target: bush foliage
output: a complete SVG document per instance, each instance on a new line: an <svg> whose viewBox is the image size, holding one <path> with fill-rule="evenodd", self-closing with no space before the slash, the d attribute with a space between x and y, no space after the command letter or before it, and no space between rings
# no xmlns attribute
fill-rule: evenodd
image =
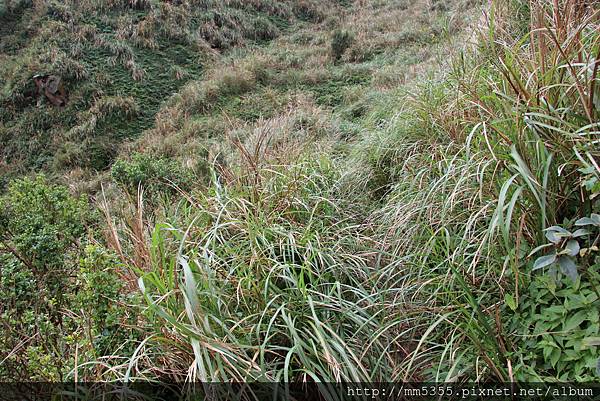
<svg viewBox="0 0 600 401"><path fill-rule="evenodd" d="M120 318L128 313L112 303L121 298L121 285L118 276L119 263L110 257L106 251L94 246L84 247L86 228L93 218L86 199L72 197L64 187L50 184L42 175L34 179L27 178L13 182L0 200L0 263L3 269L0 278L0 294L5 301L0 309L0 321L3 331L0 348L5 356L0 367L0 377L4 380L24 380L55 381L66 380L71 372L77 348L83 360L105 355L127 337L114 335L126 331Z"/></svg>

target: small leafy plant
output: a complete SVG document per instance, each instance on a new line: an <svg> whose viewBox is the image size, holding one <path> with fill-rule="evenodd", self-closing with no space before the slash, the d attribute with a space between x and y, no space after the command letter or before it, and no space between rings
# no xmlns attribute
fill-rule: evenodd
<svg viewBox="0 0 600 401"><path fill-rule="evenodd" d="M579 242L584 240L600 228L600 214L591 214L591 217L584 217L579 219L575 222L575 226L579 228L572 232L559 226L551 226L545 230L545 236L551 242L535 249L531 254L534 254L543 249L551 247L553 250L550 254L539 257L535 260L533 267L533 271L544 268L548 268L551 275L555 277L559 270L563 274L569 277L572 281L576 281L579 275L578 269L577 258L579 257L583 258L593 252L597 252L598 248L597 243L599 238L597 234L594 241L583 245Z"/></svg>
<svg viewBox="0 0 600 401"><path fill-rule="evenodd" d="M521 306L530 310L520 317L525 323L526 330L525 339L526 348L521 346L521 350L533 350L528 354L520 354L522 370L530 375L537 375L539 371L552 374L560 380L591 380L590 370L595 368L596 374L600 376L600 361L597 347L600 343L598 313L599 291L598 260L595 254L598 250L598 242L600 238L600 214L593 213L588 217L581 218L574 222L575 230L571 231L559 226L553 226L545 229L545 236L550 242L534 249L532 255L543 249L552 248L551 253L536 258L532 270L547 268L550 276L539 276L534 278L529 288L529 295ZM570 279L572 285L564 285L564 280L560 279L558 272ZM583 279L579 272L583 272L587 275Z"/></svg>
<svg viewBox="0 0 600 401"><path fill-rule="evenodd" d="M557 281L546 275L535 276L528 288L527 295L521 298L519 309L514 316L513 323L518 328L516 332L522 341L510 358L515 366L515 380L546 380L551 378L563 381L595 381L598 377L597 365L599 361L598 345L600 345L599 330L599 299L593 284L599 282L598 266L590 269L590 280L578 281L574 286L566 276Z"/></svg>

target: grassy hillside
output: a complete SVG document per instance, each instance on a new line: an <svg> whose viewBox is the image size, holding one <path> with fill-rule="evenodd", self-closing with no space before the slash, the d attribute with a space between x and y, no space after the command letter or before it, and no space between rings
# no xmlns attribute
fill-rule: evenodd
<svg viewBox="0 0 600 401"><path fill-rule="evenodd" d="M106 169L115 157L120 143L136 137L154 125L154 118L162 103L188 81L201 78L205 65L234 47L267 42L294 26L314 23L324 18L324 10L338 7L337 3L316 2L230 1L226 2L198 1L173 2L161 1L34 1L4 1L1 11L3 23L0 49L2 82L0 136L3 143L1 168L5 179L16 174L42 170L56 174L82 169L94 171ZM37 104L32 76L37 73L55 74L63 79L70 97L67 106L60 111L48 103Z"/></svg>
<svg viewBox="0 0 600 401"><path fill-rule="evenodd" d="M115 380L119 379L319 381L597 381L600 291L598 244L600 237L598 122L600 103L598 2L515 0L510 2L374 0L332 3L297 1L102 2L62 4L63 22L55 2L5 3L3 17L12 28L2 31L3 75L10 77L3 89L2 126L5 180L40 168L49 176L12 180L0 201L0 294L11 302L0 311L7 335L1 342L0 378ZM26 94L30 71L38 67L45 32L64 32L68 56L54 59L62 77L79 70L64 60L84 65L87 75L69 77L71 100L64 110L38 104Z"/></svg>

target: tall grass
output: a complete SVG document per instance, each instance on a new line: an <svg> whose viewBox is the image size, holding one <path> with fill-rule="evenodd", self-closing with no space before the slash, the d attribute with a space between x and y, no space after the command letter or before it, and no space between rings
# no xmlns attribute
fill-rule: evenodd
<svg viewBox="0 0 600 401"><path fill-rule="evenodd" d="M544 229L588 214L594 210L590 194L580 186L582 178L579 170L586 165L578 155L585 152L588 161L597 159L598 111L592 104L597 91L598 11L593 2L531 2L493 3L487 27L480 40L481 46L475 54L466 53L455 62L455 71L442 85L433 83L435 99L442 99L443 114L432 108L431 91L425 91L398 125L392 123L387 136L405 142L387 151L390 175L396 183L377 216L382 216L382 241L396 257L408 257L411 262L405 266L406 289L417 306L412 330L424 336L405 363L405 378L416 368L439 380L459 380L466 377L481 379L491 376L498 380L513 380L514 355L524 350L520 339L509 332L512 318L505 299L520 299L532 278L529 250L545 242ZM520 21L512 17L523 7L531 12L531 31L515 38ZM402 121L410 116L418 129L410 128ZM430 139L420 139L415 132L428 132Z"/></svg>
<svg viewBox="0 0 600 401"><path fill-rule="evenodd" d="M207 381L385 381L394 379L398 362L397 353L402 355L401 330L389 316L390 306L397 302L389 284L394 280L389 269L377 269L369 264L368 239L361 233L362 227L354 207L335 197L339 174L326 155L315 160L301 157L292 163L281 163L281 155L269 157L258 166L251 160L235 170L236 182L222 185L216 176L212 186L199 193L190 194L165 216L165 222L157 225L149 233L149 262L135 269L148 307L147 317L154 325L154 334L148 344L162 347L171 355L186 355L182 358L171 357L147 371L138 366L138 361L148 356L143 353L133 356L127 371L131 377L148 378L171 371L170 378Z"/></svg>

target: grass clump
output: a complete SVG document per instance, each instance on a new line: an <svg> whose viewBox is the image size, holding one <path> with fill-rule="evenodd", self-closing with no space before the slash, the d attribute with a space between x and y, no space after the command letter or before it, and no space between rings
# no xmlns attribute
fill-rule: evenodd
<svg viewBox="0 0 600 401"><path fill-rule="evenodd" d="M336 30L333 34L331 42L331 50L332 56L334 60L339 61L343 55L346 50L351 46L353 40L353 36L349 31Z"/></svg>
<svg viewBox="0 0 600 401"><path fill-rule="evenodd" d="M277 157L257 168L251 161L236 170L235 181L222 186L217 181L203 192L197 193L170 210L164 218L171 223L148 227L154 240L149 249L150 264L141 269L139 283L147 303L149 319L156 323L156 334L149 347L164 347L166 353L176 352L174 347L185 350L184 358L165 360L166 366L155 365L153 369L177 371L179 380L271 380L275 381L322 380L387 380L393 377L396 361L384 352L395 345L389 337L394 329L383 324L385 301L391 295L377 288L379 273L368 266L366 258L356 254L354 250L361 238L357 227L343 223L356 218L333 197L338 174L326 157L317 162L301 158L293 164L271 164ZM137 375L152 375L152 368L143 365ZM373 331L381 335L372 338Z"/></svg>

